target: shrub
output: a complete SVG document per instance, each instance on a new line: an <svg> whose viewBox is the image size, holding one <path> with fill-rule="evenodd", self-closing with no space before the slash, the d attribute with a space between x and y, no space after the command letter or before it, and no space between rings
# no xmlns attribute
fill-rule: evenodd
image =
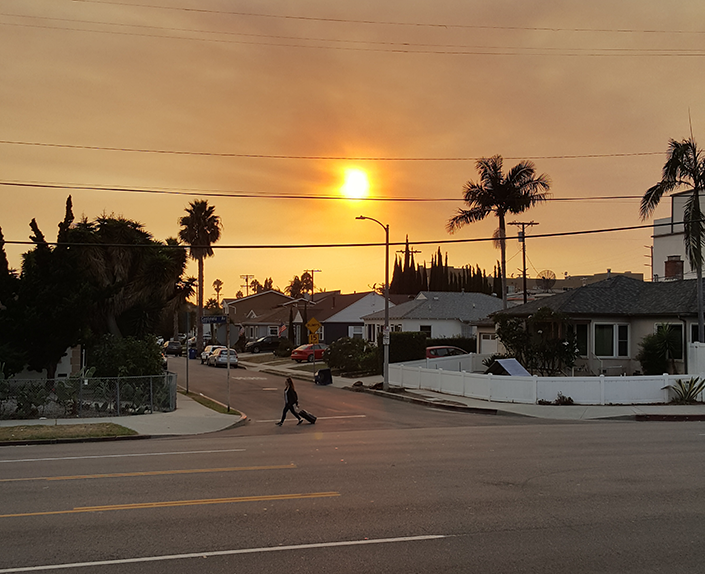
<svg viewBox="0 0 705 574"><path fill-rule="evenodd" d="M280 338L278 348L272 353L278 357L290 357L293 349L293 346L290 340L285 338Z"/></svg>
<svg viewBox="0 0 705 574"><path fill-rule="evenodd" d="M344 372L349 372L368 371L379 372L378 361L378 350L368 342L361 339L356 339L347 337L343 337L333 342L324 352L323 359L331 369L335 369Z"/></svg>
<svg viewBox="0 0 705 574"><path fill-rule="evenodd" d="M390 337L389 362L394 363L424 359L427 345L427 337L425 333L421 332L391 332ZM378 338L378 346L381 350L383 346L382 334Z"/></svg>
<svg viewBox="0 0 705 574"><path fill-rule="evenodd" d="M122 338L111 335L107 335L102 338L90 350L88 354L88 363L95 368L95 376L104 377L157 375L163 373L161 351L154 337L149 336L142 339L131 337Z"/></svg>
<svg viewBox="0 0 705 574"><path fill-rule="evenodd" d="M669 371L669 361L656 334L651 334L644 337L639 344L640 349L636 357L640 364L645 375L660 375Z"/></svg>
<svg viewBox="0 0 705 574"><path fill-rule="evenodd" d="M691 377L688 381L684 381L679 378L674 385L669 385L676 395L672 402L679 404L691 404L697 402L697 397L705 388L705 380L700 380L699 377Z"/></svg>

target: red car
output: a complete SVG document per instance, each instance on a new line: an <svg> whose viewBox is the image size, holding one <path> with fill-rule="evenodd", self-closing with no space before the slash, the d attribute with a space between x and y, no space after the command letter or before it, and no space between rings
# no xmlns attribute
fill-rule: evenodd
<svg viewBox="0 0 705 574"><path fill-rule="evenodd" d="M466 351L457 347L449 346L434 346L426 348L426 358L434 358L452 356L463 355L468 354Z"/></svg>
<svg viewBox="0 0 705 574"><path fill-rule="evenodd" d="M303 361L314 362L314 355L316 360L321 360L324 352L327 347L325 344L306 344L298 347L292 351L291 358L292 359L299 363Z"/></svg>

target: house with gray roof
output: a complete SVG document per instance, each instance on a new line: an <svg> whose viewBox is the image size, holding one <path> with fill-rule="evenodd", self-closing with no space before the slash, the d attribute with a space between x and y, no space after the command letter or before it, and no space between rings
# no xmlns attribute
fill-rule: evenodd
<svg viewBox="0 0 705 574"><path fill-rule="evenodd" d="M476 326L494 312L502 308L502 300L495 297L481 293L451 292L431 292L425 291L419 293L414 299L397 305L389 309L390 331L416 331L426 332L430 338L469 337L476 335ZM384 310L362 317L367 327L368 338L374 339L373 334L382 330L384 323Z"/></svg>
<svg viewBox="0 0 705 574"><path fill-rule="evenodd" d="M655 282L645 282L624 276L616 276L606 280L512 308L501 312L510 316L527 317L544 307L567 315L574 327L581 358L577 364L582 370L597 375L630 375L640 371L641 365L636 359L639 349L639 344L646 335L655 333L661 325L669 325L679 336L681 347L675 363L679 373L687 372L685 349L689 343L697 342L697 297L695 280L686 280ZM487 331L488 327L482 327L481 331Z"/></svg>

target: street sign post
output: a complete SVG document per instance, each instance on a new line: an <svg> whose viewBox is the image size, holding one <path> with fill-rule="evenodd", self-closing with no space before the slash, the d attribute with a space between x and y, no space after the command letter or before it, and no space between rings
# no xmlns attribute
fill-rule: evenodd
<svg viewBox="0 0 705 574"><path fill-rule="evenodd" d="M309 334L308 339L309 344L318 344L319 342L319 338L318 334L312 333L313 334Z"/></svg>

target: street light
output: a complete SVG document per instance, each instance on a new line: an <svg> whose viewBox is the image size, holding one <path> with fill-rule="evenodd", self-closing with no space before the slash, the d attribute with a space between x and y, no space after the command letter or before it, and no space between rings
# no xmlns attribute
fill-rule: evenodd
<svg viewBox="0 0 705 574"><path fill-rule="evenodd" d="M389 225L385 225L376 219L364 216L359 216L355 219L362 220L370 220L375 222L381 226L385 231L385 283L384 287L385 309L385 313L383 339L384 352L383 375L383 390L389 391L389 345L390 341L389 324Z"/></svg>

